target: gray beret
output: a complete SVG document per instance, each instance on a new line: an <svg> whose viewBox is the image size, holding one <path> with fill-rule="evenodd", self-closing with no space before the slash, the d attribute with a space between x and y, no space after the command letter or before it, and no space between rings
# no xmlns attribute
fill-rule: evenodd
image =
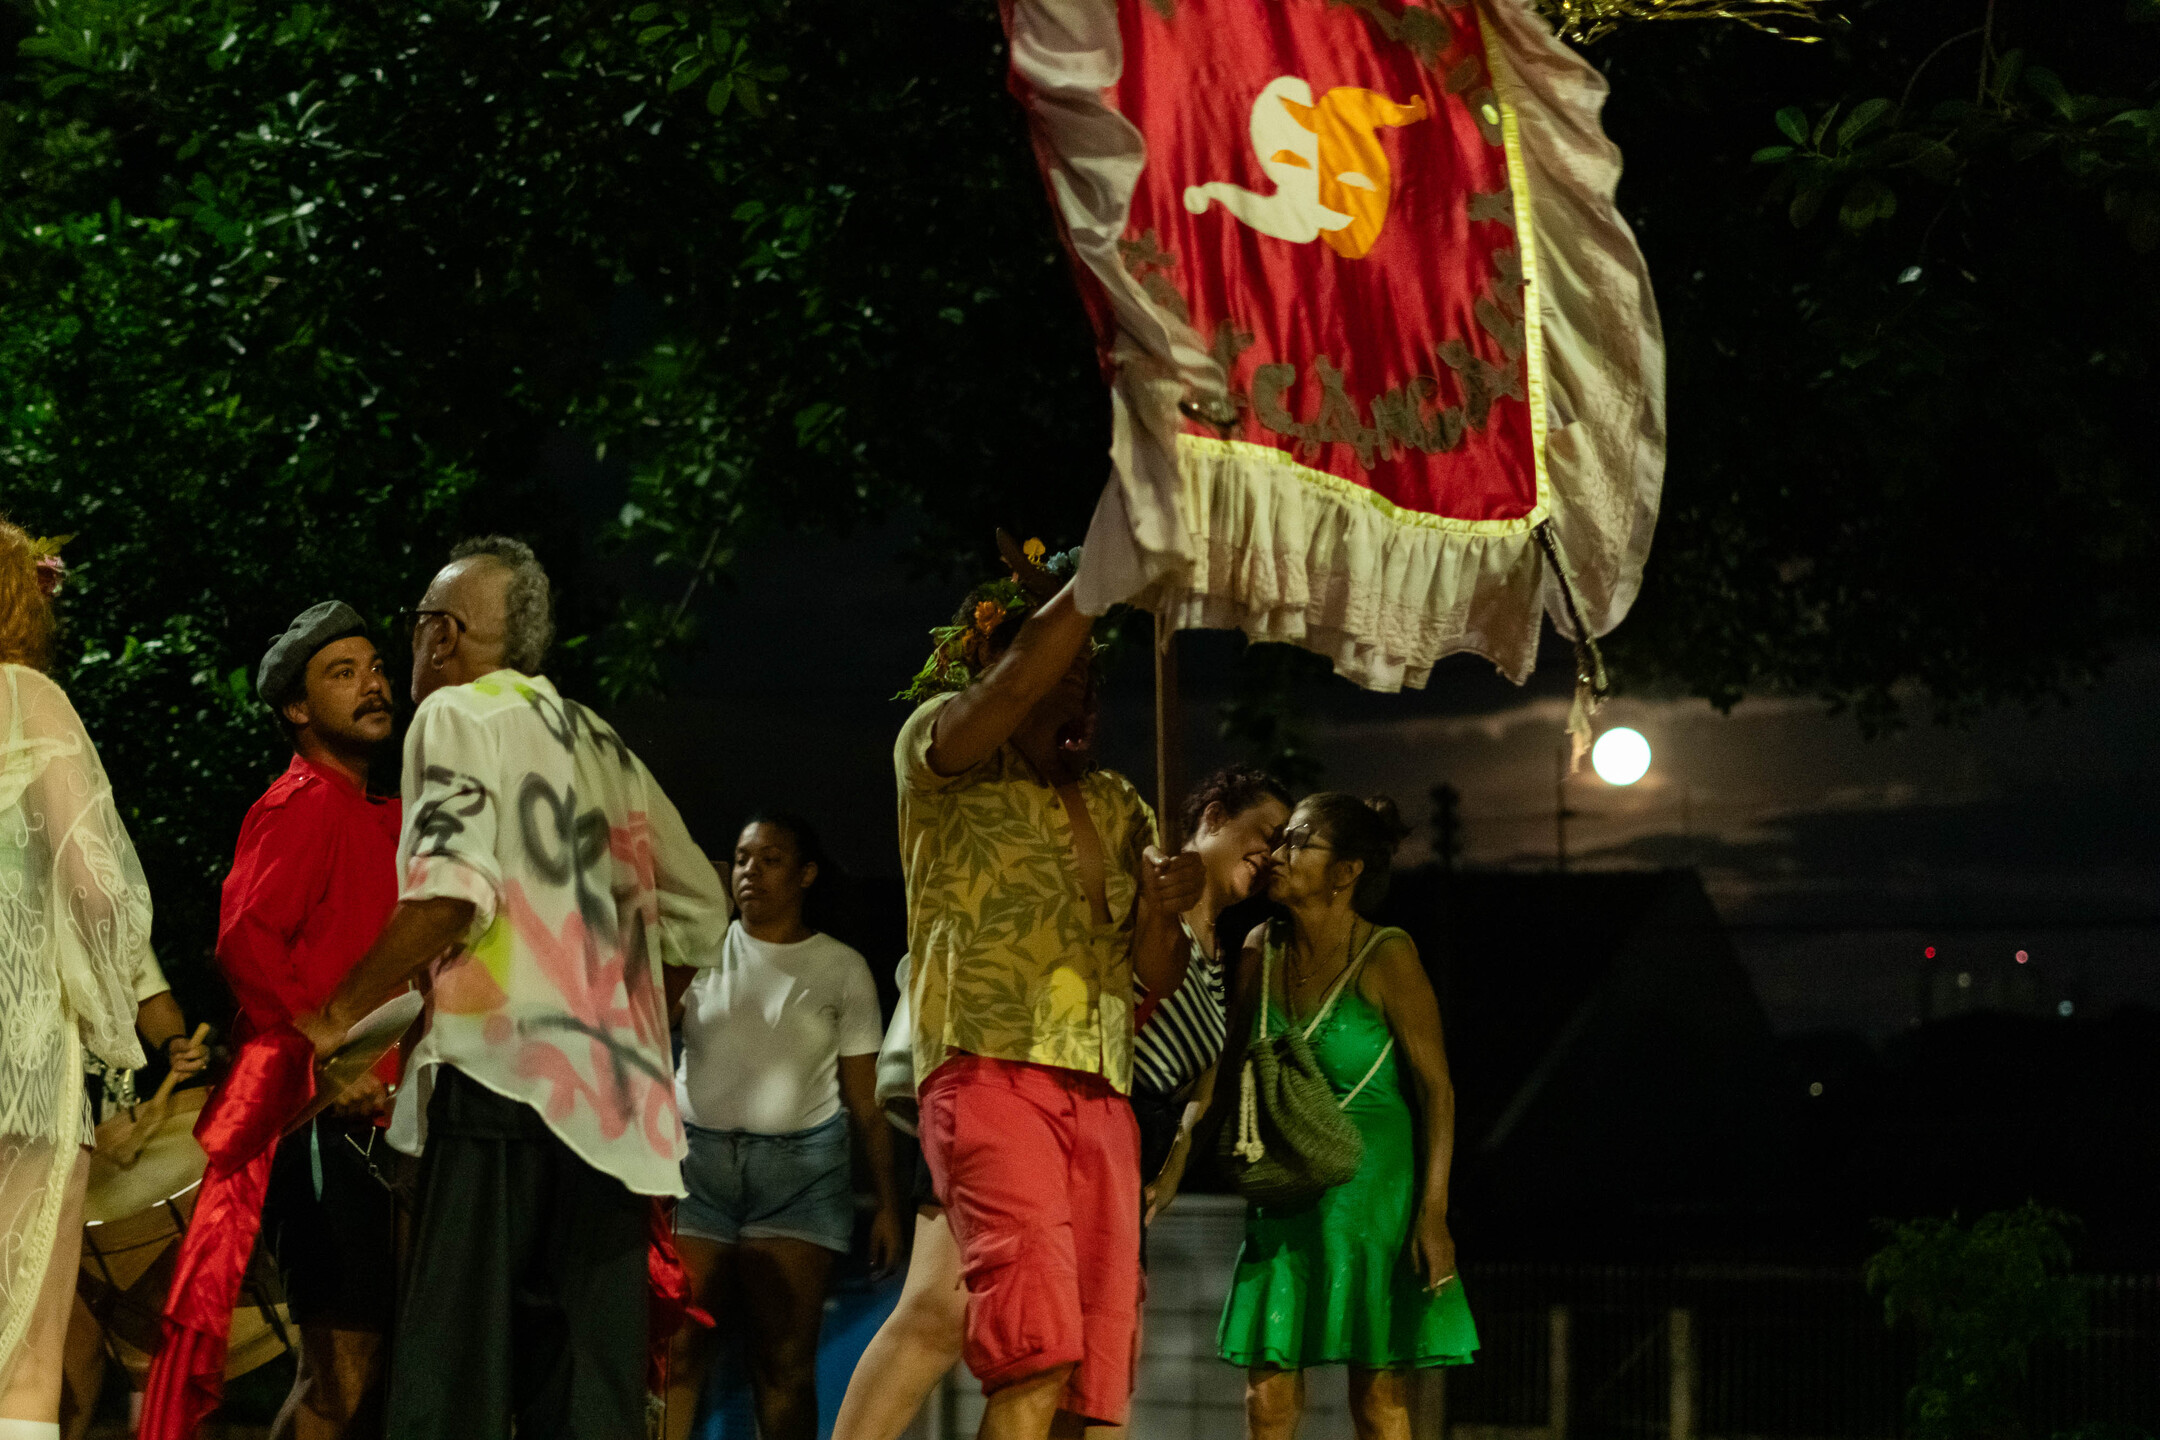
<svg viewBox="0 0 2160 1440"><path fill-rule="evenodd" d="M308 661L323 647L339 639L369 633L365 620L352 606L335 599L317 604L302 612L281 636L275 639L259 665L257 680L258 696L273 709L303 675Z"/></svg>

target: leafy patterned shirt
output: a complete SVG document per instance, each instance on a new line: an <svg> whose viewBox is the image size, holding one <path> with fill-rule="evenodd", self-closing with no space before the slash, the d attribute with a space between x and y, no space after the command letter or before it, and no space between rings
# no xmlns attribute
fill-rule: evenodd
<svg viewBox="0 0 2160 1440"><path fill-rule="evenodd" d="M1097 926L1080 881L1070 820L1056 791L1040 782L1028 762L1009 744L969 771L950 779L933 773L927 760L936 714L953 697L940 695L917 709L902 729L895 751L899 798L899 834L907 896L917 1086L954 1051L1100 1074L1121 1094L1132 1084L1134 910L1144 849L1154 841L1154 816L1129 781L1112 771L1094 770L1078 786L1102 845L1110 924Z"/></svg>
<svg viewBox="0 0 2160 1440"><path fill-rule="evenodd" d="M433 970L427 1026L398 1099L389 1140L412 1154L422 1149L434 1068L448 1063L500 1095L531 1105L571 1150L636 1193L680 1196L684 1133L677 1110L660 964L709 965L718 959L731 913L726 888L645 766L603 721L540 678L505 670L430 695L418 709L405 746L401 901L455 897L476 907L465 950Z"/></svg>

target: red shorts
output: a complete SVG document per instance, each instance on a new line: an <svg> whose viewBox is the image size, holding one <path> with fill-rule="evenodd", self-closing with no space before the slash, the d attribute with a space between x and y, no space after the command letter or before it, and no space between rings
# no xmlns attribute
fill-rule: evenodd
<svg viewBox="0 0 2160 1440"><path fill-rule="evenodd" d="M969 1295L964 1354L987 1394L1066 1364L1074 1366L1060 1407L1100 1424L1123 1424L1133 1386L1141 1283L1138 1131L1130 1105L1098 1075L964 1054L953 1055L926 1080L920 1091L920 1134L925 1158L960 1252Z"/></svg>

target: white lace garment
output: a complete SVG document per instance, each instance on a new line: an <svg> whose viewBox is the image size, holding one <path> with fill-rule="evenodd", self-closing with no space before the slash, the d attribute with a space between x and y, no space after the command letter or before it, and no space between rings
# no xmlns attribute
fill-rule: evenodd
<svg viewBox="0 0 2160 1440"><path fill-rule="evenodd" d="M63 690L38 671L0 664L0 1388L6 1385L32 1317L79 1146L89 1142L83 1098L83 1051L116 1068L139 1069L145 1061L134 1031L137 978L149 957L152 908L144 876L94 746Z"/></svg>

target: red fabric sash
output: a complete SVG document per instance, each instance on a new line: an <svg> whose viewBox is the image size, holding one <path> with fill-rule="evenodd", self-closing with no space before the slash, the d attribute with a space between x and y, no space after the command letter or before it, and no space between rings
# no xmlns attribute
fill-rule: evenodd
<svg viewBox="0 0 2160 1440"><path fill-rule="evenodd" d="M261 1225L262 1209L275 1148L288 1125L305 1110L315 1094L313 1046L295 1028L280 1026L249 1038L240 1048L232 1068L205 1105L194 1132L210 1161L191 1223L179 1245L175 1270L162 1319L163 1342L150 1368L139 1434L142 1440L190 1440L221 1400L231 1319Z"/></svg>
<svg viewBox="0 0 2160 1440"><path fill-rule="evenodd" d="M654 1196L651 1205L651 1225L648 1251L649 1319L647 1386L652 1393L665 1395L668 1354L671 1340L689 1322L709 1328L715 1323L711 1315L699 1307L674 1242L666 1200Z"/></svg>
<svg viewBox="0 0 2160 1440"><path fill-rule="evenodd" d="M138 1440L191 1440L221 1401L231 1319L261 1226L262 1209L277 1141L315 1097L314 1049L296 1029L281 1026L250 1038L241 1046L231 1070L206 1103L194 1132L210 1160L192 1221L181 1241L162 1322L163 1340L148 1377ZM699 1307L673 1241L664 1201L653 1198L648 1250L649 1324L648 1386L662 1392L669 1343L686 1322L711 1327L714 1319Z"/></svg>

